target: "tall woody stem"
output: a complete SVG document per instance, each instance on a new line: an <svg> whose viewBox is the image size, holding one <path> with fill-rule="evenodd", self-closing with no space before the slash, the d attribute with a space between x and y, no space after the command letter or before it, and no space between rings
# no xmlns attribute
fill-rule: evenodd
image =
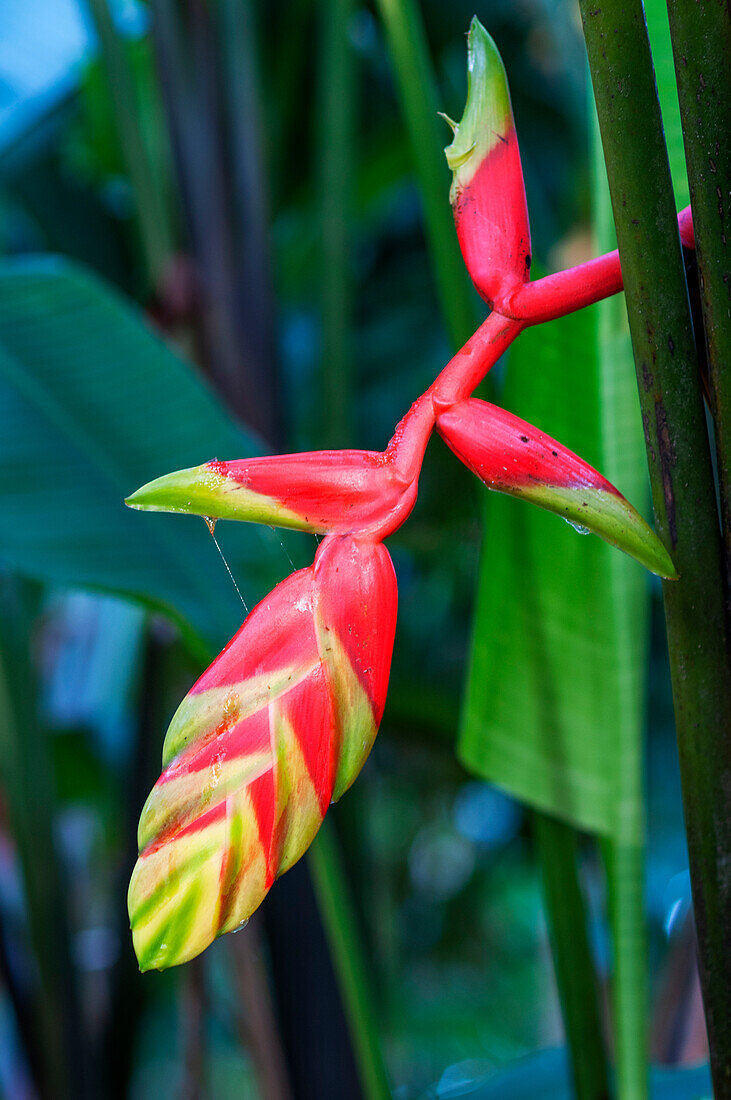
<svg viewBox="0 0 731 1100"><path fill-rule="evenodd" d="M668 0L668 5L696 239L697 257L713 405L727 584L731 584L731 141L731 68L731 19L727 5L714 0Z"/></svg>
<svg viewBox="0 0 731 1100"><path fill-rule="evenodd" d="M711 464L692 327L654 72L641 0L606 0L601 6L580 0L621 260L645 432L656 525L671 553L681 579L663 584L665 608L702 983L717 1100L731 1096L731 870L731 763L727 740L731 722L731 672L724 611L724 571Z"/></svg>

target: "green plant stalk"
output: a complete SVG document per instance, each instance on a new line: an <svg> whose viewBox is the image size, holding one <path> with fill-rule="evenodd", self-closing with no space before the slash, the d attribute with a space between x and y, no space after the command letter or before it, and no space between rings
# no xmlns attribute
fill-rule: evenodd
<svg viewBox="0 0 731 1100"><path fill-rule="evenodd" d="M459 253L452 217L447 199L450 180L442 150L445 140L437 114L438 108L436 85L418 0L378 0L378 8L385 28L400 95L402 109L410 137L424 210L428 244L435 273L440 304L453 345L457 348L468 338L474 327L475 309L463 263ZM552 942L558 984L572 971L573 941L561 935L560 914L549 914L549 920L558 931ZM596 1067L578 1068L589 1056L583 1046L572 1047L571 1056L577 1078L593 1080L598 1077ZM576 986L570 984L560 989L562 1005L568 1006L573 1020L585 1009L582 1004L572 1004ZM575 863L570 862L563 868L566 876L575 878L573 894L583 904ZM598 1050L602 1044L601 1034L597 1026L588 1048L589 1053ZM547 829L539 858L549 857L552 833ZM563 858L559 850L550 861L555 865ZM551 907L555 895L546 894L547 906Z"/></svg>
<svg viewBox="0 0 731 1100"><path fill-rule="evenodd" d="M159 285L165 266L174 250L169 214L162 187L158 183L143 136L135 104L137 99L133 74L125 50L124 44L113 22L107 0L87 0L97 33L104 66L109 85L122 153L134 192L136 213L149 288L155 290Z"/></svg>
<svg viewBox="0 0 731 1100"><path fill-rule="evenodd" d="M352 202L352 187L355 74L355 58L348 39L349 24L353 10L352 0L325 0L322 4L319 133L319 173L322 246L322 388L326 446L343 448L351 436L350 426L352 403L352 360L350 335L352 315L352 281L350 267L350 217Z"/></svg>
<svg viewBox="0 0 731 1100"><path fill-rule="evenodd" d="M731 132L731 21L727 7L716 0L667 0L670 23L696 243L696 249L713 406L727 585L731 586L731 307L731 144L728 139Z"/></svg>
<svg viewBox="0 0 731 1100"><path fill-rule="evenodd" d="M614 621L616 644L626 656L629 673L618 681L616 704L627 717L622 738L617 740L621 823L616 833L600 842L606 881L613 961L610 998L616 1083L619 1095L638 1099L648 1094L648 978L646 920L644 900L645 828L643 774L644 697L641 671L647 659L647 615L649 596L646 577L639 577L633 564L621 555L607 556L605 583L609 585L608 611ZM616 296L597 304L597 335L602 441L608 463L603 465L613 480L622 482L631 475L634 495L646 494L641 443L628 438L627 425L619 417L620 408L628 415L627 400L619 402L617 390L629 394L635 387L624 303ZM590 105L594 202L592 216L595 243L600 253L616 246L612 214L594 104Z"/></svg>
<svg viewBox="0 0 731 1100"><path fill-rule="evenodd" d="M600 7L581 0L581 8L620 252L645 433L656 526L671 553L681 579L663 584L672 681L704 1000L716 1094L719 1098L731 1095L731 938L731 818L727 807L731 776L726 740L731 726L731 675L724 611L724 576L709 448L666 150L641 0L611 0Z"/></svg>
<svg viewBox="0 0 731 1100"><path fill-rule="evenodd" d="M426 230L440 305L455 350L464 344L475 328L475 312L468 280L459 251L452 217L447 199L451 177L442 150L451 137L438 116L439 104L423 21L417 0L377 0L377 6L385 28L404 118L409 135L423 207Z"/></svg>
<svg viewBox="0 0 731 1100"><path fill-rule="evenodd" d="M326 817L307 856L318 904L326 932L348 1020L364 1096L368 1100L389 1100L391 1093L382 1056L377 1018L361 942L357 929L357 921L331 822Z"/></svg>
<svg viewBox="0 0 731 1100"><path fill-rule="evenodd" d="M640 1100L648 1095L648 996L647 989L645 911L643 894L644 876L644 845L606 838L601 845L607 884L608 910L613 952L613 968L611 994L616 1089L619 1100Z"/></svg>
<svg viewBox="0 0 731 1100"><path fill-rule="evenodd" d="M38 968L39 985L35 1002L41 1049L41 1096L64 1098L85 1095L88 1084L79 1075L81 1044L76 986L68 946L68 932L59 864L54 854L50 747L43 731L39 728L33 706L35 692L30 667L28 621L23 589L6 578L0 591L0 771L23 880L30 938Z"/></svg>
<svg viewBox="0 0 731 1100"><path fill-rule="evenodd" d="M606 1054L601 1034L597 978L587 935L585 899L580 885L577 863L577 834L573 828L547 814L536 812L532 816L534 834L540 862L548 927L564 1024L572 1056L572 1070L577 1100L604 1100L610 1096Z"/></svg>

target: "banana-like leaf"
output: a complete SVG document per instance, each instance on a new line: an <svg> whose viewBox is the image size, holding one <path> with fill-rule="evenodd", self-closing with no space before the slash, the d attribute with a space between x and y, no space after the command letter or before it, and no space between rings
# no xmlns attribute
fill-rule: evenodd
<svg viewBox="0 0 731 1100"><path fill-rule="evenodd" d="M638 565L597 540L583 538L548 514L495 494L489 494L471 660L459 752L468 767L501 785L527 803L591 832L638 841L642 810L625 790L630 745L634 754L641 729L642 624L645 605L645 581ZM597 307L524 333L512 349L502 402L541 427L550 427L564 442L604 469L632 500L643 500L647 493L641 423L632 366L616 355L612 371L600 372L598 350L600 336ZM627 339L625 331L602 328L601 339L619 346Z"/></svg>
<svg viewBox="0 0 731 1100"><path fill-rule="evenodd" d="M188 623L211 645L220 645L241 621L241 608L204 524L135 514L123 505L130 492L166 469L192 465L216 455L243 454L259 449L255 439L237 427L193 368L173 352L120 296L91 274L59 258L31 258L0 261L0 561L18 571L42 580L114 591L166 609ZM261 594L281 576L270 530L236 526L224 544L234 572L247 593ZM186 524L183 538L175 523Z"/></svg>

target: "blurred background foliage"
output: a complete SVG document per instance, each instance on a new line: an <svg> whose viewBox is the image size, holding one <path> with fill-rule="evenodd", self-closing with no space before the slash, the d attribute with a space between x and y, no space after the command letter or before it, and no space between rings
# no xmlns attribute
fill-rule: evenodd
<svg viewBox="0 0 731 1100"><path fill-rule="evenodd" d="M437 441L429 446L415 514L390 542L401 594L389 703L376 746L359 782L332 815L336 827L311 864L315 893L304 864L280 881L246 933L217 943L199 962L166 974L138 975L127 928L126 891L139 809L158 771L163 732L181 696L242 619L238 597L204 525L188 517L143 516L123 509L123 496L157 474L217 457L342 445L381 449L401 416L485 312L454 258L428 191L429 172L446 205L449 177L430 113L423 124L425 167L409 142L422 100L400 88L400 17L420 10L440 108L459 118L465 94L465 38L474 5L333 0L118 0L5 0L0 13L0 596L0 780L0 1085L7 1096L251 1097L383 1095L385 1076L397 1098L571 1094L564 1042L529 805L616 840L621 830L556 807L529 773L512 786L473 747L502 704L514 723L528 649L509 617L514 538L518 552L537 537L549 586L559 561L578 621L602 615L605 575L581 559L586 543L548 516L531 536L514 501L488 512L482 569L483 490ZM597 238L598 174L578 12L571 0L488 0L477 12L498 43L509 75L526 179L536 264L545 271L587 258ZM690 897L658 586L632 574L638 602L649 598L650 646L636 624L630 666L638 727L631 782L641 783L642 743L646 744L647 861L630 871L645 889L648 950L635 948L640 978L649 964L650 1040L655 1061L665 1066L704 1062L705 1044L691 933ZM609 322L600 315L533 333L496 379L509 407L599 462L598 408L576 381L599 375L597 341ZM223 523L215 531L248 606L314 553L313 539ZM596 847L579 840L590 940L605 1017L612 965L605 876ZM657 1095L696 1096L710 1091L704 1069L685 1077L655 1076ZM582 694L604 653L584 661L569 645L559 657ZM642 848L642 794L635 787L630 842ZM608 692L598 725L625 721ZM658 23L658 79L670 56ZM479 571L479 632L469 648Z"/></svg>

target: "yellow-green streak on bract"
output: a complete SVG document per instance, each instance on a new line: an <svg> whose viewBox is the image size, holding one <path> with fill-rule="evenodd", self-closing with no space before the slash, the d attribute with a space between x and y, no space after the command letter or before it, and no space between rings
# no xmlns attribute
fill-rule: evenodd
<svg viewBox="0 0 731 1100"><path fill-rule="evenodd" d="M312 842L323 820L321 806L298 740L286 719L275 705L272 709L271 720L273 747L276 764L277 819L283 840L278 857L278 874L284 873L302 856Z"/></svg>
<svg viewBox="0 0 731 1100"><path fill-rule="evenodd" d="M162 786L153 788L142 810L138 830L138 846L141 851L167 830L182 829L240 788L251 782L272 766L270 753L255 753L244 756L233 756L217 765L215 769L187 772L172 777Z"/></svg>
<svg viewBox="0 0 731 1100"><path fill-rule="evenodd" d="M505 69L494 41L476 17L473 17L468 36L468 91L466 104L462 119L455 127L455 135L451 144L444 149L447 161L454 174L449 201L454 202L459 191L468 184L488 154L514 127L512 111Z"/></svg>
<svg viewBox="0 0 731 1100"><path fill-rule="evenodd" d="M253 522L318 533L325 529L306 522L303 516L287 508L274 498L254 491L205 464L198 467L179 470L156 479L143 486L124 501L128 506L140 510L193 514L211 518Z"/></svg>
<svg viewBox="0 0 731 1100"><path fill-rule="evenodd" d="M280 670L273 674L250 678L245 681L189 694L182 701L172 719L165 738L163 749L163 768L167 767L183 750L208 739L223 727L237 722L260 709L279 695L293 687L312 672L315 664L294 665Z"/></svg>
<svg viewBox="0 0 731 1100"><path fill-rule="evenodd" d="M498 480L493 484L481 474L488 487L531 502L566 519L570 523L598 535L607 542L631 556L650 571L666 578L673 578L677 575L667 551L656 535L632 505L620 493L589 487L564 487L537 482L509 485Z"/></svg>
<svg viewBox="0 0 731 1100"><path fill-rule="evenodd" d="M317 614L315 621L319 647L332 687L335 701L340 738L338 763L332 797L332 801L337 801L353 782L359 773L372 747L377 731L371 702L345 650L334 631L326 629Z"/></svg>

